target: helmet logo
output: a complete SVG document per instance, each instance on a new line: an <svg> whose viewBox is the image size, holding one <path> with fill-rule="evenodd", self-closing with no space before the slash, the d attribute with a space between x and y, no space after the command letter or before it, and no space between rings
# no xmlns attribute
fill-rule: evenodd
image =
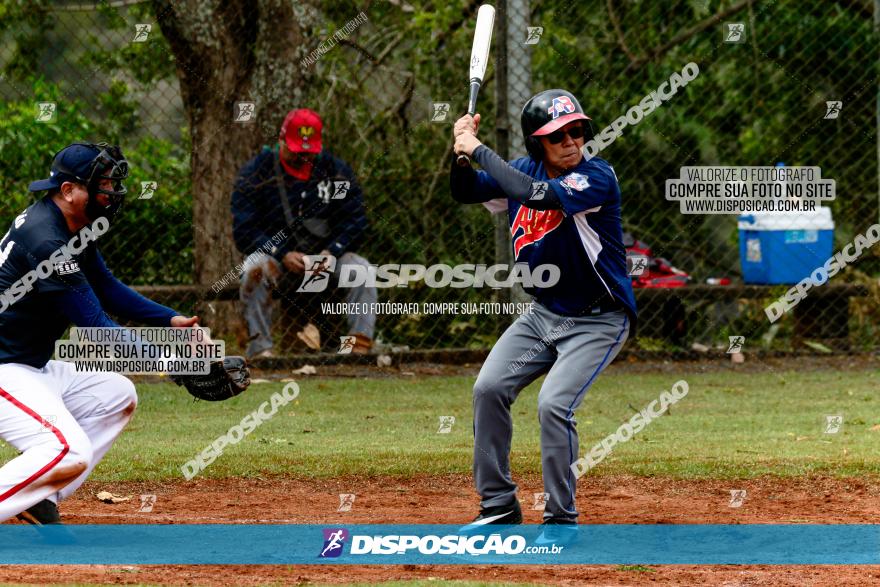
<svg viewBox="0 0 880 587"><path fill-rule="evenodd" d="M553 97L551 108L548 108L548 112L551 116L553 120L557 119L562 113L571 113L575 111L575 107L571 100L568 96Z"/></svg>

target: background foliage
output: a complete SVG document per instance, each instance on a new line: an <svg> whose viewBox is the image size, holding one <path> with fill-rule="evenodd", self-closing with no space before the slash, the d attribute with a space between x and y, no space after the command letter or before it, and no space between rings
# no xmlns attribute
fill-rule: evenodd
<svg viewBox="0 0 880 587"><path fill-rule="evenodd" d="M532 70L509 75L530 75L532 91L561 86L577 94L600 130L690 61L698 62L701 76L602 152L616 169L623 190L625 227L700 282L711 276L740 276L735 216L685 216L663 198L664 180L678 176L682 165L816 165L837 182L838 199L830 205L837 225L834 243L844 245L878 218L876 109L878 44L869 3L849 1L806 3L790 0L744 2L691 0L578 2L557 0L531 2L529 24L545 28L539 43L531 47ZM148 3L96 4L93 10L72 9L69 3L0 0L0 148L0 174L8 196L0 206L0 221L7 223L29 200L25 184L47 173L51 154L73 139L108 140L121 143L133 167L130 196L122 220L102 248L116 274L133 284L191 283L193 273L189 141L176 80L174 59ZM327 146L352 165L364 186L372 232L362 253L373 263L492 263L495 254L493 225L484 210L452 203L447 185L451 122L431 122L431 102L451 102L453 114L465 110L464 70L470 48L475 2L382 2L365 7L352 1L337 0L303 8L320 12L310 36L309 52L364 9L369 21L306 69L307 104L325 116ZM496 335L496 323L483 317L401 317L381 317L379 325L383 339L420 348L488 346ZM723 326L709 317L716 311L709 306L690 308L691 341L718 342L735 330L764 334L767 326L758 306L742 305ZM379 291L382 301L488 301L490 291L396 289ZM495 111L495 55L480 101L483 140L493 147L494 127L508 123ZM876 299L859 302L851 319L858 332L855 343L871 346L878 318ZM875 250L853 270L834 279L871 281L880 273L880 257ZM746 22L748 35L744 44L722 43L724 21ZM35 101L58 101L58 115L52 124L34 122ZM140 182L158 180L160 188L151 200L136 200ZM843 112L838 120L823 120L826 100L843 100ZM132 43L136 23L154 23L147 43ZM525 41L524 30L509 42ZM245 161L227 161L236 168Z"/></svg>

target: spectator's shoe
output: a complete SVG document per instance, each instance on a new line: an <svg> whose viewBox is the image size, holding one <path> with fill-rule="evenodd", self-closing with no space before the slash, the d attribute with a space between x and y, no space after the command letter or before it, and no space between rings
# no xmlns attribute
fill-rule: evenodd
<svg viewBox="0 0 880 587"><path fill-rule="evenodd" d="M355 338L355 343L351 352L355 354L365 355L370 353L373 345L372 339L362 334L356 333L353 335Z"/></svg>
<svg viewBox="0 0 880 587"><path fill-rule="evenodd" d="M542 523L542 532L535 541L535 545L547 545L554 544L558 546L566 546L576 544L579 538L579 532L577 522L573 520L557 518L549 518Z"/></svg>
<svg viewBox="0 0 880 587"><path fill-rule="evenodd" d="M299 340L305 344L310 349L314 351L320 351L321 347L321 337L320 332L314 324L308 323L304 329L296 334Z"/></svg>
<svg viewBox="0 0 880 587"><path fill-rule="evenodd" d="M251 361L255 359L271 359L276 358L276 355L271 348L270 348L251 354L247 355L247 361Z"/></svg>
<svg viewBox="0 0 880 587"><path fill-rule="evenodd" d="M473 534L478 531L482 530L484 526L491 525L514 525L521 524L523 520L520 506L518 500L509 505L482 508L478 516L469 524L459 529L459 534Z"/></svg>
<svg viewBox="0 0 880 587"><path fill-rule="evenodd" d="M45 499L18 514L17 518L30 524L38 526L54 524L61 524L60 516L56 504L48 499Z"/></svg>

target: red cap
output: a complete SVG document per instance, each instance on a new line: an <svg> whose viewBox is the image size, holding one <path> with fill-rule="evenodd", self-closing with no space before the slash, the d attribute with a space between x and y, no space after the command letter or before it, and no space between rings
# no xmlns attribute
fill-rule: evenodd
<svg viewBox="0 0 880 587"><path fill-rule="evenodd" d="M290 151L295 152L319 153L322 148L321 132L323 124L319 114L309 109L297 109L289 112L285 118L280 131L279 140L283 140Z"/></svg>

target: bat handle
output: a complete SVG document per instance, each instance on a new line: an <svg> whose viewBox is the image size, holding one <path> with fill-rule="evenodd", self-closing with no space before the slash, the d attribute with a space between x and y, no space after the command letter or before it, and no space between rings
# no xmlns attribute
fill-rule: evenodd
<svg viewBox="0 0 880 587"><path fill-rule="evenodd" d="M476 115L476 103L481 84L480 80L473 78L470 83L469 101L468 108L468 114L472 116ZM459 155L456 160L456 163L460 166L464 167L470 165L470 158L466 155Z"/></svg>

